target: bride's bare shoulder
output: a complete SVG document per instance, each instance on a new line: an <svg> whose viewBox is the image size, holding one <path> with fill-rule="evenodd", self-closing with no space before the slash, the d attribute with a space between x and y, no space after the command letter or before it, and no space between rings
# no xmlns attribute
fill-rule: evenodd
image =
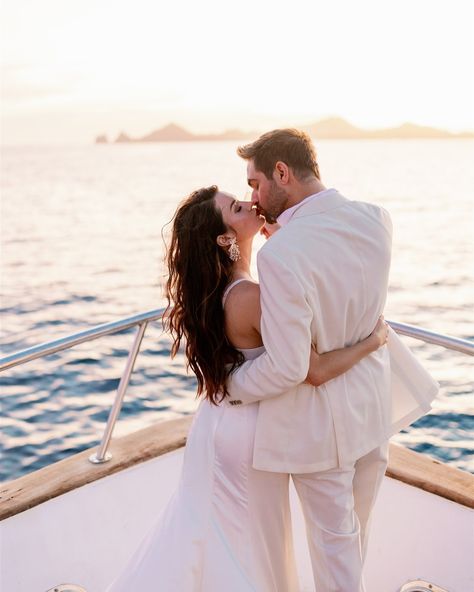
<svg viewBox="0 0 474 592"><path fill-rule="evenodd" d="M244 312L248 310L254 312L257 307L260 311L260 289L258 283L250 280L246 280L241 282L230 290L225 303L225 310L230 313L235 312L242 314Z"/></svg>

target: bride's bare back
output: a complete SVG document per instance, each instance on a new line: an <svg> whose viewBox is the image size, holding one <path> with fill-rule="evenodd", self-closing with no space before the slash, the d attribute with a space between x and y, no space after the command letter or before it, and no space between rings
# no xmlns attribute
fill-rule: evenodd
<svg viewBox="0 0 474 592"><path fill-rule="evenodd" d="M255 348L263 345L260 332L260 320L261 316L260 299L260 291L258 283L250 280L245 280L240 282L231 288L224 303L225 323L225 329L227 337L234 347L244 349L251 348Z"/></svg>

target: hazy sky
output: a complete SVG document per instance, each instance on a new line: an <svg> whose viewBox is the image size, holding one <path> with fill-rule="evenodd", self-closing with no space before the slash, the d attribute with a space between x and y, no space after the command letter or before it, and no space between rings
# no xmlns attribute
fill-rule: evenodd
<svg viewBox="0 0 474 592"><path fill-rule="evenodd" d="M195 132L218 131L235 127L260 130L277 126L309 123L328 116L342 116L358 126L371 128L397 125L406 121L453 130L474 129L474 12L472 0L396 0L336 0L314 1L205 0L183 2L178 0L3 0L1 11L2 110L2 142L9 143L91 142L99 132L114 138L122 129L132 135L144 134L173 120Z"/></svg>

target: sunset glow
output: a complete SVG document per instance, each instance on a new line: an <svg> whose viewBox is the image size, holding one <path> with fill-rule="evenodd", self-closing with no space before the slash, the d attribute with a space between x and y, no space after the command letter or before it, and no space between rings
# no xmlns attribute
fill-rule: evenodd
<svg viewBox="0 0 474 592"><path fill-rule="evenodd" d="M246 0L232 4L210 0L197 3L149 1L75 0L14 0L2 5L2 143L26 143L91 142L99 132L114 137L122 130L138 136L173 121L195 132L215 132L235 127L260 130L281 125L303 125L328 116L340 116L363 128L387 127L408 121L454 131L474 129L474 93L473 4L468 0L455 0L450 3L410 0L389 3L372 0L324 2L296 0L290 3Z"/></svg>

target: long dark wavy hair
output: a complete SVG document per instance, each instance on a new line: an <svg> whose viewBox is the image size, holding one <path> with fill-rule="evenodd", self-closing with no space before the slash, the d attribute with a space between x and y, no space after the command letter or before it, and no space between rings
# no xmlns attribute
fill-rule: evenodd
<svg viewBox="0 0 474 592"><path fill-rule="evenodd" d="M166 295L168 303L163 322L173 339L171 355L175 356L183 339L187 361L197 378L197 397L203 395L213 404L219 404L228 394L226 383L227 376L244 361L243 355L230 344L225 335L224 314L222 299L224 291L231 277L232 262L225 251L217 245L216 238L228 230L214 199L219 187L213 185L193 192L180 204L172 220L172 237L165 257L169 273L166 285Z"/></svg>

